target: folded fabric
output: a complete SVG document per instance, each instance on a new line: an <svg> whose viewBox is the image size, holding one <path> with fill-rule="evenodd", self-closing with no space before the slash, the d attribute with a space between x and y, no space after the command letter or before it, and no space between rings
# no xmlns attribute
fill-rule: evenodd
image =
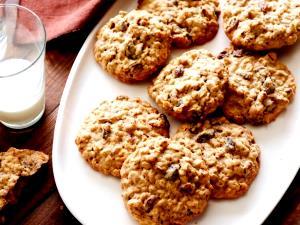
<svg viewBox="0 0 300 225"><path fill-rule="evenodd" d="M97 13L104 2L114 2L110 0L45 0L6 0L5 3L12 3L19 4L34 11L42 20L45 26L47 34L47 40L50 40L67 33L75 31L81 28L90 18L94 13Z"/></svg>

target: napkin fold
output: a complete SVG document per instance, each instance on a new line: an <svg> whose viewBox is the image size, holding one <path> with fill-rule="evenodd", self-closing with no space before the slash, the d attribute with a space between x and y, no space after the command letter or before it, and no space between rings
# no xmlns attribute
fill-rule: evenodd
<svg viewBox="0 0 300 225"><path fill-rule="evenodd" d="M64 34L75 31L79 29L88 22L91 17L100 10L104 2L114 2L111 0L6 0L5 3L19 4L34 11L42 20L45 26L47 34L47 39L48 41L53 39Z"/></svg>

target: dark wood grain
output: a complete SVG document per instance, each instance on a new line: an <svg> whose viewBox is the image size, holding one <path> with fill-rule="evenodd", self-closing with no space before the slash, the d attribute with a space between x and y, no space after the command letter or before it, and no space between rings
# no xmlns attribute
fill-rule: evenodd
<svg viewBox="0 0 300 225"><path fill-rule="evenodd" d="M53 134L59 103L69 72L79 50L91 29L107 9L110 3L106 3L101 8L89 24L82 30L62 37L47 44L46 59L46 72L47 76L46 89L46 111L41 121L32 127L24 130L18 131L12 130L0 125L0 150L3 151L12 146L19 148L27 148L40 150L51 155L52 148ZM12 206L7 207L4 211L0 212L0 224L4 224L15 225L19 224L26 225L37 225L41 224L46 225L72 225L80 224L70 213L63 203L57 191L53 176L51 158L49 164L41 170L28 184L23 191L17 204ZM276 224L291 225L300 225L300 173L298 172L297 176L282 199L264 223L264 225L272 225Z"/></svg>

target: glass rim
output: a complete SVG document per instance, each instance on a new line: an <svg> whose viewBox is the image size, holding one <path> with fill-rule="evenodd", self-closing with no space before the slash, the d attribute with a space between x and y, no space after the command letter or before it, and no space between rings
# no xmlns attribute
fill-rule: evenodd
<svg viewBox="0 0 300 225"><path fill-rule="evenodd" d="M42 29L43 35L43 44L42 48L37 56L28 66L23 69L19 71L8 75L2 76L0 74L0 79L3 78L7 78L11 77L16 76L27 70L33 66L41 57L43 54L45 50L46 44L46 30L44 25L40 17L34 12L32 10L20 5L16 4L0 4L0 8L4 8L8 7L11 8L15 8L23 10L32 15L32 16L36 18Z"/></svg>

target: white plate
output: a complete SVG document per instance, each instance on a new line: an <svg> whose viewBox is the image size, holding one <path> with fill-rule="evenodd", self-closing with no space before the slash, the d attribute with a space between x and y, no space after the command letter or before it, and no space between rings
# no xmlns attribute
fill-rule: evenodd
<svg viewBox="0 0 300 225"><path fill-rule="evenodd" d="M133 9L136 5L135 1L123 0L115 3L98 25L88 37L77 57L71 71L62 97L55 130L53 149L53 167L55 179L61 197L68 208L79 221L84 224L127 225L136 224L124 207L121 196L120 181L115 178L103 175L92 170L81 157L74 142L79 127L84 118L100 101L113 99L118 95L127 95L133 97L139 96L146 100L150 101L146 91L147 84L131 85L124 84L114 79L100 68L94 60L92 51L95 38L95 32L111 17L115 16L120 9L127 10ZM300 116L296 114L300 112L300 97L298 92L293 103L288 108L276 121L267 126L251 127L256 139L262 150L261 159L261 168L258 176L245 196L236 200L212 201L211 200L205 214L191 224L211 225L222 224L238 225L243 224L261 224L281 198L299 169L300 161L299 148ZM280 57L287 64L294 74L299 85L300 68L299 64L300 54L300 42L298 44L289 48ZM212 41L200 47L216 52L223 50L229 43L221 27L218 34ZM170 119L173 133L176 126L175 122ZM177 50L172 56L178 55L181 51Z"/></svg>

